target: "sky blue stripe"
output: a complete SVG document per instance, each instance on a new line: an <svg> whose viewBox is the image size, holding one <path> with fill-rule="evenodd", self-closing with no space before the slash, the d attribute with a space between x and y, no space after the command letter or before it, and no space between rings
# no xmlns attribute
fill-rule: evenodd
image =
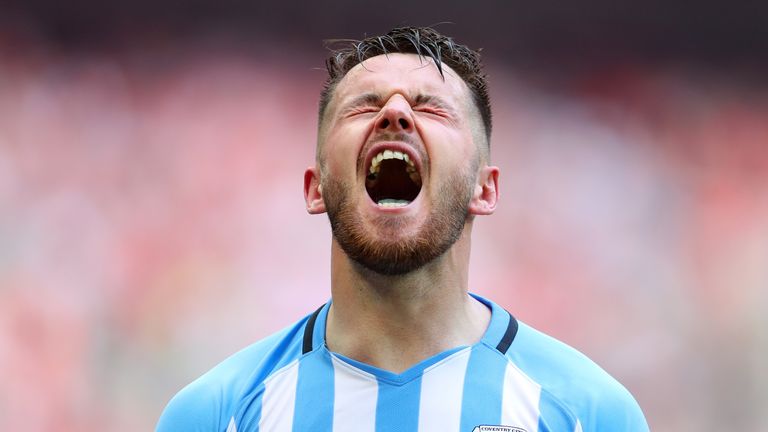
<svg viewBox="0 0 768 432"><path fill-rule="evenodd" d="M464 384L462 404L461 431L472 431L477 425L499 425L501 417L501 406L505 369L507 361L500 353L484 345L476 345L470 355Z"/></svg>
<svg viewBox="0 0 768 432"><path fill-rule="evenodd" d="M379 388L377 404L376 421L376 432L399 431L418 431L418 426L419 406L421 387L421 376L403 385L395 385L379 379Z"/></svg>
<svg viewBox="0 0 768 432"><path fill-rule="evenodd" d="M312 352L300 360L297 384L293 426L293 431L300 432L310 431L325 432L331 432L333 423L334 379L334 371L328 350L320 349Z"/></svg>
<svg viewBox="0 0 768 432"><path fill-rule="evenodd" d="M237 430L242 431L244 430L258 432L259 430L259 422L261 417L262 405L262 401L264 393L264 388L262 385L261 391L254 396L244 407L243 412L241 416L235 415Z"/></svg>
<svg viewBox="0 0 768 432"><path fill-rule="evenodd" d="M576 419L570 416L567 409L559 404L556 400L550 393L542 391L540 396L539 407L540 412L539 423L539 431L573 431L576 424Z"/></svg>

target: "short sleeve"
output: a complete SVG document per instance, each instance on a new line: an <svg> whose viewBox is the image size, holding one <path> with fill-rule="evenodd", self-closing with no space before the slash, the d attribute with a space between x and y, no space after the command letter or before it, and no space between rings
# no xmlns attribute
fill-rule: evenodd
<svg viewBox="0 0 768 432"><path fill-rule="evenodd" d="M214 432L220 429L220 403L211 390L199 382L193 382L174 396L167 405L160 417L155 432L175 432L179 431L200 432Z"/></svg>

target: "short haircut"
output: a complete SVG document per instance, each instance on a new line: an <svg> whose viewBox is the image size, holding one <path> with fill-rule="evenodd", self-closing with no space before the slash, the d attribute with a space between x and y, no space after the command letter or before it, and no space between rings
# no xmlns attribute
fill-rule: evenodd
<svg viewBox="0 0 768 432"><path fill-rule="evenodd" d="M351 69L365 60L379 55L395 53L408 53L431 58L444 79L443 64L448 66L459 75L469 88L473 100L482 118L486 140L489 146L490 142L492 117L487 87L487 76L483 70L479 52L454 42L452 38L443 35L429 27L400 27L389 31L386 35L369 37L360 41L346 41L345 45L333 51L326 61L328 76L321 94L319 109L319 122L322 123L325 112L331 100L336 86Z"/></svg>

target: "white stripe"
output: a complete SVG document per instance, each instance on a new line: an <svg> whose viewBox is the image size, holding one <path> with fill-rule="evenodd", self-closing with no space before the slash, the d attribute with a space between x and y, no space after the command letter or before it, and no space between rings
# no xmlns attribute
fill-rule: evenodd
<svg viewBox="0 0 768 432"><path fill-rule="evenodd" d="M334 399L333 432L375 432L376 411L378 395L378 382L376 377L351 366L333 355L332 360L334 371Z"/></svg>
<svg viewBox="0 0 768 432"><path fill-rule="evenodd" d="M471 349L466 348L427 368L422 374L418 431L423 432L446 431L459 431L461 418L462 397L466 371Z"/></svg>
<svg viewBox="0 0 768 432"><path fill-rule="evenodd" d="M261 417L259 423L259 430L263 431L278 432L291 432L292 430L299 365L298 360L289 364L266 380L264 394L262 400L262 406Z"/></svg>
<svg viewBox="0 0 768 432"><path fill-rule="evenodd" d="M575 427L574 432L582 432L582 428L579 420L577 418L577 422Z"/></svg>
<svg viewBox="0 0 768 432"><path fill-rule="evenodd" d="M237 432L237 428L235 422L234 416L232 416L230 421L226 430L226 432Z"/></svg>
<svg viewBox="0 0 768 432"><path fill-rule="evenodd" d="M539 404L541 389L540 385L533 381L513 364L509 362L505 372L502 402L502 420L501 424L511 426L522 428L529 432L535 432L538 430L539 416Z"/></svg>

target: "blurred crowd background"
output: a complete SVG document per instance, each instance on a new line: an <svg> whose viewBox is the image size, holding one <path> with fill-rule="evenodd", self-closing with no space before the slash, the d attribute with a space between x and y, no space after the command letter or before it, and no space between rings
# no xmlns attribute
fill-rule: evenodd
<svg viewBox="0 0 768 432"><path fill-rule="evenodd" d="M326 217L306 215L302 195L302 171L313 163L318 94L325 76L323 38L361 38L403 24L430 25L485 53L494 111L492 161L501 168L501 200L497 214L477 220L470 276L471 289L502 304L520 319L580 349L624 383L641 403L653 431L768 431L768 8L760 2L676 4L651 0L631 6L609 1L587 1L569 5L479 2L367 3L344 0L328 3L259 5L240 2L59 2L37 0L0 6L0 431L150 431L166 402L177 390L233 352L298 319L329 299L329 230Z"/></svg>

